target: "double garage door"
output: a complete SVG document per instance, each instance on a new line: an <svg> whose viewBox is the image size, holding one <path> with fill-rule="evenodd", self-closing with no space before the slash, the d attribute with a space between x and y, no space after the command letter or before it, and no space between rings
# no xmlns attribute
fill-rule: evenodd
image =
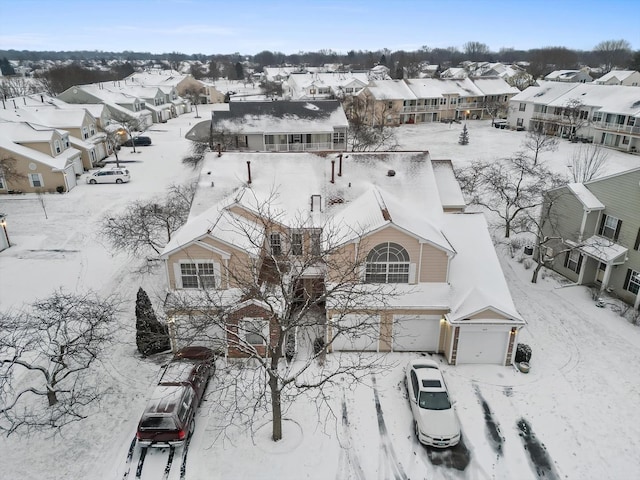
<svg viewBox="0 0 640 480"><path fill-rule="evenodd" d="M434 352L438 351L440 335L440 315L393 315L392 350L397 351L417 351ZM380 317L355 314L350 314L341 319L338 324L343 331L333 342L333 350L338 351L377 351L380 344Z"/></svg>

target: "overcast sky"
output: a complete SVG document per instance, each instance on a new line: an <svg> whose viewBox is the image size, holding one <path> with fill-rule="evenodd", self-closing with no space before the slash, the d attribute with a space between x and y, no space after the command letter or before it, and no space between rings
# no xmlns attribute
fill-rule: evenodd
<svg viewBox="0 0 640 480"><path fill-rule="evenodd" d="M640 49L640 0L544 0L526 1L504 0L296 0L211 0L0 0L0 49L33 50L82 50L201 53L205 54L228 53L254 54L264 50L277 51L288 54L329 49L341 54L353 50L416 50L425 45L432 48L462 47L468 41L483 42L494 52L502 48L527 49L556 46L579 50L590 50L601 41L624 39L631 43L633 49Z"/></svg>

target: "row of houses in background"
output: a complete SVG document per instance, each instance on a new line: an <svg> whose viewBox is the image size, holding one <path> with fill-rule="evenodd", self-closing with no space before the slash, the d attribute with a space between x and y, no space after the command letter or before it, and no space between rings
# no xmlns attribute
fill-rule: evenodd
<svg viewBox="0 0 640 480"><path fill-rule="evenodd" d="M511 98L506 122L510 128L530 130L539 128L549 134L561 136L571 140L599 144L606 147L633 153L640 151L640 87L635 86L540 81L538 85L529 87Z"/></svg>

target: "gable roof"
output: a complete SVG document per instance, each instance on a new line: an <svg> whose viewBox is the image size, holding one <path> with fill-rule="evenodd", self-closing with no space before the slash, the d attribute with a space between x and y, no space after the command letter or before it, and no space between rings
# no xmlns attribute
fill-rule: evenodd
<svg viewBox="0 0 640 480"><path fill-rule="evenodd" d="M601 210L605 208L605 205L600 202L595 195L586 188L584 184L580 183L568 183L567 187L576 197L582 204L585 210Z"/></svg>

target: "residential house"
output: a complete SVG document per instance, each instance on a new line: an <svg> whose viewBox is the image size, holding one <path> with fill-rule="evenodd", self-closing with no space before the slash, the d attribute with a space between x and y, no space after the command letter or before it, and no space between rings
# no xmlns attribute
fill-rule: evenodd
<svg viewBox="0 0 640 480"><path fill-rule="evenodd" d="M581 69L579 70L557 70L550 73L544 77L544 80L549 81L559 82L574 83L585 83L592 82L593 78L591 77L586 69Z"/></svg>
<svg viewBox="0 0 640 480"><path fill-rule="evenodd" d="M68 191L76 186L76 177L83 173L81 152L71 146L68 132L53 128L26 122L5 121L0 119L0 159L11 163L12 176L0 177L0 193L24 192L28 193L41 192L60 193Z"/></svg>
<svg viewBox="0 0 640 480"><path fill-rule="evenodd" d="M589 142L632 153L640 151L640 90L634 87L607 85L563 83L557 82L540 82L538 86L532 86L512 97L510 110L507 117L507 122L510 128L522 127L526 129L543 128L546 132L576 141Z"/></svg>
<svg viewBox="0 0 640 480"><path fill-rule="evenodd" d="M49 106L37 108L21 108L13 110L0 110L0 119L18 122L27 122L66 131L69 135L69 141L72 147L80 151L84 170L89 170L108 155L108 148L106 140L106 134L98 130L96 119L84 108L61 109L53 108Z"/></svg>
<svg viewBox="0 0 640 480"><path fill-rule="evenodd" d="M640 86L640 72L629 70L613 70L594 81L594 83L601 85L613 85L636 86Z"/></svg>
<svg viewBox="0 0 640 480"><path fill-rule="evenodd" d="M228 150L273 151L301 151L346 150L348 122L340 102L333 100L322 100L318 101L295 101L229 102L227 110L212 110L212 119L197 124L184 136L188 139L206 143L220 144Z"/></svg>
<svg viewBox="0 0 640 480"><path fill-rule="evenodd" d="M635 309L640 309L640 167L583 183L573 183L548 191L545 195L545 205L542 211L550 211L543 223L543 235L559 239L545 246L545 256L553 269L579 285L593 285L602 292L609 292L633 305Z"/></svg>
<svg viewBox="0 0 640 480"><path fill-rule="evenodd" d="M203 104L224 102L224 93L218 89L211 83L196 79L192 75L179 73L171 70L152 69L144 72L136 72L125 78L126 83L153 87L157 87L166 93L166 89L170 87L170 102L176 106L176 114L181 114L190 111L190 104L186 94L187 90L195 89L201 91L199 102Z"/></svg>
<svg viewBox="0 0 640 480"><path fill-rule="evenodd" d="M323 154L303 153L223 153L221 157L212 152L206 156L190 215L185 225L174 235L162 253L168 285L166 308L174 336L174 348L180 348L181 332L188 330L190 319L212 307L206 299L217 298L215 310L226 319L226 326L215 331L217 347L230 357L241 356L234 339L243 334L253 346L266 348L278 333L271 322L274 304L264 305L264 291L272 295L274 278L264 272L277 263L285 269L289 288L300 291L301 298L313 298L322 312L313 327L325 339L330 351L407 351L441 353L450 364L479 363L510 365L513 361L518 332L525 323L512 302L483 214L464 214L464 201L450 161L431 161L428 152ZM242 280L249 278L260 288L251 295ZM297 258L323 258L315 263L297 262ZM366 323L368 332L349 328ZM349 294L340 294L340 285L349 286ZM188 298L190 309L177 300Z"/></svg>
<svg viewBox="0 0 640 480"><path fill-rule="evenodd" d="M286 89L285 95L293 100L320 99L340 99L346 96L353 96L360 92L369 83L369 76L367 72L337 72L333 73L291 73L284 85Z"/></svg>
<svg viewBox="0 0 640 480"><path fill-rule="evenodd" d="M144 131L152 125L153 121L151 112L146 109L145 101L135 96L120 92L116 92L109 90L102 84L90 84L86 85L80 85L71 87L55 97L69 104L105 104L109 111L109 122L115 121L116 123L126 120L136 125L137 130Z"/></svg>
<svg viewBox="0 0 640 480"><path fill-rule="evenodd" d="M373 125L381 124L394 126L406 123L416 123L470 119L481 119L487 116L487 102L493 103L502 102L507 107L509 100L520 91L509 85L501 78L461 79L424 78L420 79L388 80L371 82L346 108L350 117L360 116L366 124Z"/></svg>

